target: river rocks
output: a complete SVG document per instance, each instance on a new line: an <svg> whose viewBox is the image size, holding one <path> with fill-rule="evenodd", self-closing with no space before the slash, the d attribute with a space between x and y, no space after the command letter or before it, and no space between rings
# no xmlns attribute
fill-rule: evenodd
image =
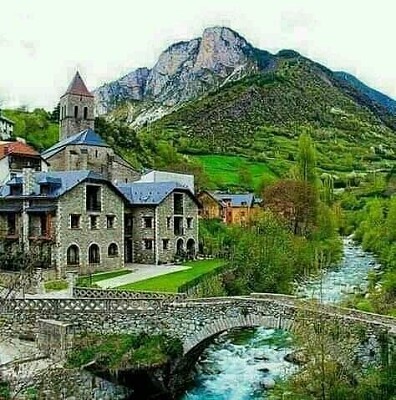
<svg viewBox="0 0 396 400"><path fill-rule="evenodd" d="M284 357L284 360L293 364L298 365L303 365L307 363L307 359L303 351L299 350L296 350L296 351L289 353Z"/></svg>
<svg viewBox="0 0 396 400"><path fill-rule="evenodd" d="M270 378L267 377L262 380L261 383L260 383L263 388L267 389L271 389L275 387L276 383L274 379Z"/></svg>

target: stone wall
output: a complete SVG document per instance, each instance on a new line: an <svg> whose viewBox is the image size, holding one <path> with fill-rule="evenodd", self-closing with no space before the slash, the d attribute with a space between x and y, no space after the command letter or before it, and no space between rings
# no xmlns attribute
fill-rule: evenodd
<svg viewBox="0 0 396 400"><path fill-rule="evenodd" d="M57 218L57 264L63 277L66 270L72 270L73 267L67 265L67 250L70 245L76 245L79 249L80 257L80 265L74 268L81 274L94 273L107 270L123 268L124 264L123 218L124 212L124 204L122 198L106 184L97 185L101 187L101 212L91 212L86 210L86 187L93 184L85 182L77 186L59 199ZM89 265L88 261L89 247L93 244L98 245L100 250L100 264ZM80 220L80 228L74 229L70 227L70 214L76 214L81 215ZM108 251L109 245L113 243L117 244L118 250L118 256L109 256ZM115 217L115 223L114 228L107 229L107 215L111 215ZM91 215L98 217L98 229L91 229L90 222Z"/></svg>
<svg viewBox="0 0 396 400"><path fill-rule="evenodd" d="M94 129L94 100L93 96L89 96L70 94L66 94L60 98L60 122L59 126L60 132L60 140L64 139L82 131L83 130L89 128ZM76 119L74 116L74 109L76 105L78 108L78 114ZM86 120L84 119L84 107L87 107L88 112Z"/></svg>

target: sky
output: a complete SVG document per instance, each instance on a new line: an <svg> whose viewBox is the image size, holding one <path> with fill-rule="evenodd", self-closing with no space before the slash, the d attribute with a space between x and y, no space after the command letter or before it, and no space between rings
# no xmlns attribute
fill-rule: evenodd
<svg viewBox="0 0 396 400"><path fill-rule="evenodd" d="M8 0L5 8L3 3L7 0L0 0L0 104L2 108L27 106L31 109L41 107L52 110L66 89L76 70L80 71L90 90L121 76L138 67L152 67L162 51L175 42L200 37L204 28L217 25L231 27L256 47L274 52L287 48L297 50L302 54L335 70L343 70L353 74L370 86L396 98L396 53L395 49L396 27L396 2L392 0L260 0L110 0Z"/></svg>

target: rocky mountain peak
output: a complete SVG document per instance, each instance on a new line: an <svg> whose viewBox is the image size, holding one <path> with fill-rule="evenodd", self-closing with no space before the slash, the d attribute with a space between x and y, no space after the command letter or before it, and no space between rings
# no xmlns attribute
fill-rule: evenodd
<svg viewBox="0 0 396 400"><path fill-rule="evenodd" d="M249 73L262 69L263 64L260 58L260 51L251 46L244 38L230 28L215 26L204 30L202 37L173 44L162 53L153 69L142 68L132 72L117 80L102 86L95 91L97 114L107 113L119 103L130 100L146 101L159 105L152 107L148 112L146 107L144 112L148 113L147 118L139 116L139 123L163 115L167 108L172 108L187 101L198 97L232 79L239 79ZM158 114L156 108L163 110Z"/></svg>

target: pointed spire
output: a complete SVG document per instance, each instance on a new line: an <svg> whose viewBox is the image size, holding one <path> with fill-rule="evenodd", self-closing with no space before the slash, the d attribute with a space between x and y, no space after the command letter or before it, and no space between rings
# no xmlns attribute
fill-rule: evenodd
<svg viewBox="0 0 396 400"><path fill-rule="evenodd" d="M88 90L79 72L77 71L67 90L65 94L70 94L81 95L90 97L94 97Z"/></svg>

